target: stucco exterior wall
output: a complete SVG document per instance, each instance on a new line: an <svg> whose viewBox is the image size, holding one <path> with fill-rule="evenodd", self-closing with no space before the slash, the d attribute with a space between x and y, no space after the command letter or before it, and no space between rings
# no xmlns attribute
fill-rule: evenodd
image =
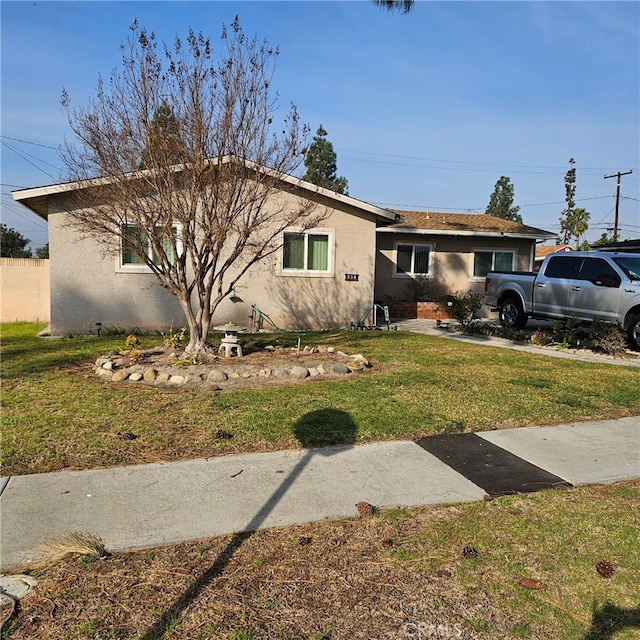
<svg viewBox="0 0 640 640"><path fill-rule="evenodd" d="M233 322L249 328L254 304L281 329L325 328L343 326L356 319L373 303L375 251L375 222L373 217L344 205L344 210L331 209L317 229L329 232L331 249L330 274L304 275L287 273L282 270L282 251L277 252L251 269L235 287L235 296L225 299L216 312L214 319L216 325ZM54 336L70 332L95 333L99 322L103 327L116 326L129 330L136 327L143 331L185 327L184 315L175 297L162 288L152 274L120 269L117 252L105 255L93 240L81 237L64 226L64 213L49 212L51 278L51 331ZM357 280L345 280L346 273L357 275ZM273 329L268 323L264 323L264 329Z"/></svg>
<svg viewBox="0 0 640 640"><path fill-rule="evenodd" d="M378 252L376 264L376 279L375 296L377 301L411 299L410 277L395 274L396 257L395 250L398 243L409 244L426 244L431 246L430 265L430 276L444 284L449 292L474 290L482 293L484 286L484 278L473 278L474 250L515 251L515 270L532 270L534 241L501 237L411 234L380 232L378 236Z"/></svg>
<svg viewBox="0 0 640 640"><path fill-rule="evenodd" d="M49 275L49 259L0 258L1 312L0 322L26 321L31 322L48 322L50 318Z"/></svg>

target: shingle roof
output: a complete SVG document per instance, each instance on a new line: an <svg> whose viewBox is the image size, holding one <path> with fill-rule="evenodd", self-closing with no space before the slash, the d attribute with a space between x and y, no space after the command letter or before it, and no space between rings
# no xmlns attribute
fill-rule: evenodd
<svg viewBox="0 0 640 640"><path fill-rule="evenodd" d="M568 245L565 244L561 245L540 245L536 247L535 260L542 259L551 253L560 252L565 252L572 251L575 249Z"/></svg>
<svg viewBox="0 0 640 640"><path fill-rule="evenodd" d="M498 234L506 234L518 236L545 238L555 237L554 233L511 221L484 214L472 214L450 213L407 211L394 210L402 216L402 221L386 228L391 229L413 231L436 231L453 233Z"/></svg>

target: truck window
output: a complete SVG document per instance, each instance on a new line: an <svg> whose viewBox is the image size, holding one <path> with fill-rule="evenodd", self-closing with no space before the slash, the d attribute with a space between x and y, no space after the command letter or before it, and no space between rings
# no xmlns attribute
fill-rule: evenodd
<svg viewBox="0 0 640 640"><path fill-rule="evenodd" d="M591 258L587 257L584 261L580 270L579 279L592 282L594 285L610 287L619 287L621 282L621 278L611 266L604 260L600 258Z"/></svg>
<svg viewBox="0 0 640 640"><path fill-rule="evenodd" d="M626 257L628 256L618 256L613 258L614 262L624 271L631 280L640 280L640 256Z"/></svg>
<svg viewBox="0 0 640 640"><path fill-rule="evenodd" d="M562 255L552 256L546 266L544 274L546 277L553 278L560 278L573 279L577 278L583 258L574 256Z"/></svg>

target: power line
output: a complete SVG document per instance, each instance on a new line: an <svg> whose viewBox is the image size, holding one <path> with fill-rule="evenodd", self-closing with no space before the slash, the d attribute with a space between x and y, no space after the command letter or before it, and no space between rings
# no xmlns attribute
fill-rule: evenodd
<svg viewBox="0 0 640 640"><path fill-rule="evenodd" d="M56 178L30 160L17 150L11 145L3 140L0 142L6 147L24 160L29 164L46 175L55 182Z"/></svg>
<svg viewBox="0 0 640 640"><path fill-rule="evenodd" d="M0 138L13 141L32 145L54 150L58 151L59 147L55 147L48 145L11 137L10 136L0 135Z"/></svg>

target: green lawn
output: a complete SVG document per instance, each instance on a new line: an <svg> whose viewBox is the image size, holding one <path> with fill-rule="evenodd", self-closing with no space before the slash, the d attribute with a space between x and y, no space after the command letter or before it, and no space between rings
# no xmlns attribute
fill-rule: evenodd
<svg viewBox="0 0 640 640"><path fill-rule="evenodd" d="M283 638L341 640L354 637L423 637L451 637L589 640L638 638L640 624L637 588L640 564L637 540L640 483L631 482L501 497L489 502L382 511L371 517L259 531L234 544L231 536L133 553L115 553L99 561L74 556L40 572L37 587L2 632L2 640L217 638L224 640ZM329 442L340 442L355 435L357 441L417 437L425 434L640 415L640 369L566 360L400 332L337 332L300 335L304 345L333 345L349 353L361 352L374 362L373 373L330 381L211 394L104 383L90 372L96 354L123 347L124 338L37 339L38 326L20 323L2 326L2 381L3 475L301 446L296 437L301 423L319 411L334 417ZM297 343L298 334L244 336L245 343ZM602 578L595 566L604 560L614 566L613 576ZM131 442L116 436L125 429L140 436ZM232 440L217 440L218 428L233 432ZM146 336L143 346L158 345L159 336ZM477 549L477 557L463 557L467 545Z"/></svg>
<svg viewBox="0 0 640 640"><path fill-rule="evenodd" d="M295 425L308 413L323 410L349 418L350 432L345 434L343 423L332 424L329 442L340 442L354 437L360 442L389 439L411 439L430 434L608 418L640 414L640 368L566 360L400 332L363 332L355 331L243 336L245 344L295 344L300 336L304 345L332 345L348 353L361 353L374 362L373 372L343 379L210 394L129 384L109 385L92 374L90 367L97 355L124 346L124 337L37 338L41 326L24 323L2 325L2 462L4 475L33 473L65 468L84 468L301 446L295 436ZM143 347L160 344L160 336L142 336ZM140 436L134 441L121 440L116 433L127 431ZM215 439L219 428L234 434L231 440Z"/></svg>

